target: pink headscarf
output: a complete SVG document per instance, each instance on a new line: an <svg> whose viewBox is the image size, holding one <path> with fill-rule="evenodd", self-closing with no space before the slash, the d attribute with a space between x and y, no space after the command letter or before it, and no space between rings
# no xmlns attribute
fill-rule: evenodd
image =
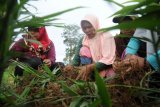
<svg viewBox="0 0 160 107"><path fill-rule="evenodd" d="M87 35L84 35L83 42L82 40L82 45L85 46L89 47L89 48L91 52L93 62L99 62L103 63L107 65L109 65L113 64L113 63L115 59L115 55L116 57L115 52L116 48L114 38L109 32L104 33L100 32L97 32L96 36L91 39L89 39ZM95 16L91 14L89 14L85 16L82 21L85 20L91 23L93 27L97 30L100 29L99 22L98 18ZM99 73L103 75L100 76L108 76L112 75L113 71L114 70L107 70L108 72L103 72Z"/></svg>

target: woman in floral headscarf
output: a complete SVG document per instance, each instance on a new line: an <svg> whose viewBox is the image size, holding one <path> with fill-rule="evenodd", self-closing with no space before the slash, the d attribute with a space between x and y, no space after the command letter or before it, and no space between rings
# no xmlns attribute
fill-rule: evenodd
<svg viewBox="0 0 160 107"><path fill-rule="evenodd" d="M28 33L27 35L23 35L23 38L19 40L11 47L11 51L13 51L17 53L19 53L17 57L19 61L20 61L29 65L35 69L38 69L38 66L44 63L49 67L52 69L55 63L56 58L55 57L55 48L53 43L49 38L47 33L45 27L38 27L40 28L34 27L28 27ZM15 75L23 76L23 69L17 66L15 69Z"/></svg>
<svg viewBox="0 0 160 107"><path fill-rule="evenodd" d="M80 67L79 75L78 75L77 79L81 79L86 80L90 78L93 73L95 67L99 72L102 77L114 76L114 73L112 69L112 65L115 59L115 48L116 50L114 38L109 32L104 33L100 32L96 32L99 28L100 30L98 18L96 16L89 14L82 19L81 23L81 27L83 31L85 34L83 38L80 42L77 48L77 50L74 58L72 64L75 66L83 65L84 66ZM66 69L69 68L67 69L71 68L71 66L67 66Z"/></svg>

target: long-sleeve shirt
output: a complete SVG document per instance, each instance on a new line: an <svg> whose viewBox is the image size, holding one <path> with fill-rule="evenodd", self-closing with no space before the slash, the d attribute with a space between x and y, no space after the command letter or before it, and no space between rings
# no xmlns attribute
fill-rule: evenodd
<svg viewBox="0 0 160 107"><path fill-rule="evenodd" d="M150 43L153 42L153 40L152 40L150 31L145 29L137 29L134 35L134 37L138 37L142 38L144 37L150 40L151 42L146 41L144 42L147 42L147 55L146 59L155 70L158 70L159 68L158 62L157 61L156 54L154 50L153 44ZM126 54L136 54L140 47L140 41L142 41L136 38L131 38L129 44L127 46L126 50ZM156 37L158 37L157 33L154 32L154 33L156 40L155 42L157 42L158 38ZM160 58L160 49L157 50L158 58Z"/></svg>
<svg viewBox="0 0 160 107"><path fill-rule="evenodd" d="M75 55L72 61L72 65L77 66L81 65L80 64L80 54L79 56L80 49L82 46L82 42L83 38L82 37L79 41L79 42L76 48ZM95 66L98 71L104 70L111 66L112 65L107 65L101 62L97 62L96 61Z"/></svg>
<svg viewBox="0 0 160 107"><path fill-rule="evenodd" d="M21 54L25 56L35 56L37 55L29 50L29 47L26 46L24 40L25 39L21 39L17 41L16 41L12 47L11 46L11 51L13 51ZM47 52L43 53L42 53L45 57L45 59L50 59L52 63L53 64L54 64L56 59L55 48L53 42L51 42L49 46L50 46L50 48ZM20 55L19 57L21 57Z"/></svg>

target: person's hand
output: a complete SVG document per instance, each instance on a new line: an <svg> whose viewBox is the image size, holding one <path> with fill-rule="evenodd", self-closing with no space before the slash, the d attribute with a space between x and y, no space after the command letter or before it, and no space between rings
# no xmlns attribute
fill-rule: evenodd
<svg viewBox="0 0 160 107"><path fill-rule="evenodd" d="M49 67L51 67L51 60L49 59L44 59L43 62Z"/></svg>
<svg viewBox="0 0 160 107"><path fill-rule="evenodd" d="M114 61L114 63L112 65L114 71L118 71L119 70L121 65L122 65L122 62L119 60L118 60Z"/></svg>
<svg viewBox="0 0 160 107"><path fill-rule="evenodd" d="M132 55L127 55L124 60L118 60L114 61L114 63L112 65L114 71L119 72L125 72L123 71L127 72L131 71L134 64L134 60L132 60ZM133 64L132 65L132 63L133 63Z"/></svg>
<svg viewBox="0 0 160 107"><path fill-rule="evenodd" d="M130 58L127 58L122 61L123 65L123 67L124 67L126 72L134 71L135 70L135 66L137 62L138 61Z"/></svg>
<svg viewBox="0 0 160 107"><path fill-rule="evenodd" d="M150 66L149 65L147 61L145 63L145 59L136 55L132 55L130 56L126 58L125 58L124 62L125 66L126 66L130 65L127 70L127 72L131 71L135 71L144 69L145 66ZM145 64L146 64L147 65L145 65Z"/></svg>
<svg viewBox="0 0 160 107"><path fill-rule="evenodd" d="M92 72L88 69L90 68L86 66L81 66L83 67L78 67L80 68L79 73L76 79L77 80L81 79L82 80L86 80L84 81L88 80L90 72Z"/></svg>
<svg viewBox="0 0 160 107"><path fill-rule="evenodd" d="M87 80L90 78L90 75L94 68L94 64L89 64L91 65L88 65L80 67L79 74L76 79L78 80L81 79L86 81Z"/></svg>
<svg viewBox="0 0 160 107"><path fill-rule="evenodd" d="M66 71L73 71L74 70L74 66L72 65L69 65L65 66L63 70Z"/></svg>

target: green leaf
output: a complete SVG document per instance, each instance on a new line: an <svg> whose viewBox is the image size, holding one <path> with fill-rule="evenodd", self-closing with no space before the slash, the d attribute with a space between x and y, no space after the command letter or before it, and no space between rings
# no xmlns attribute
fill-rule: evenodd
<svg viewBox="0 0 160 107"><path fill-rule="evenodd" d="M60 70L60 68L56 68L54 69L53 69L52 73L55 75L61 73Z"/></svg>
<svg viewBox="0 0 160 107"><path fill-rule="evenodd" d="M88 102L87 101L83 101L80 106L81 107L88 107Z"/></svg>
<svg viewBox="0 0 160 107"><path fill-rule="evenodd" d="M82 99L83 98L80 97L76 98L71 102L69 107L79 107L80 103Z"/></svg>
<svg viewBox="0 0 160 107"><path fill-rule="evenodd" d="M152 40L146 37L143 37L146 35L142 35L142 37L133 37L131 38L136 38L136 39L145 41L153 43L152 42ZM115 37L122 38L128 38L128 36L123 34L118 34L120 35L116 35Z"/></svg>
<svg viewBox="0 0 160 107"><path fill-rule="evenodd" d="M103 28L98 31L100 31L104 32L116 29L128 29L141 28L152 29L156 27L154 26L159 26L160 24L160 22L158 16L152 17L155 15L150 14L152 15L149 14L149 15L144 16L137 19L133 21L124 22L114 26L106 28Z"/></svg>
<svg viewBox="0 0 160 107"><path fill-rule="evenodd" d="M130 14L133 10L137 8L137 5L130 5L132 6L127 6L120 10L116 12L112 15L110 17L114 16L115 15L124 16Z"/></svg>
<svg viewBox="0 0 160 107"><path fill-rule="evenodd" d="M31 86L33 83L34 85L35 80L33 78L32 81L31 80L30 85L25 87L25 88L21 94L20 97L22 99L17 99L17 102L25 102L27 99L27 97L31 89L29 86Z"/></svg>
<svg viewBox="0 0 160 107"><path fill-rule="evenodd" d="M136 14L140 14L145 15L147 13L155 12L156 11L160 11L160 5L154 4L153 4L149 6L143 9L144 8L137 10L136 9L134 13Z"/></svg>
<svg viewBox="0 0 160 107"><path fill-rule="evenodd" d="M17 24L15 24L15 28L20 28L28 26L34 26L32 25L37 26L46 26L47 24L48 23L52 21L58 20L58 18L55 18L55 17L70 11L76 10L74 9L85 8L83 7L74 7L76 8L72 8L68 9L58 12L51 14L41 17L36 17L29 20L24 21L20 22L17 22ZM57 24L54 24L52 25L59 26L59 24L55 25Z"/></svg>
<svg viewBox="0 0 160 107"><path fill-rule="evenodd" d="M53 75L52 72L48 66L44 64L43 66L42 66L45 71L51 76Z"/></svg>
<svg viewBox="0 0 160 107"><path fill-rule="evenodd" d="M86 83L86 81L79 80L75 80L71 79L71 81L75 83L80 89L84 89L86 87L84 87Z"/></svg>
<svg viewBox="0 0 160 107"><path fill-rule="evenodd" d="M68 93L68 94L72 96L75 96L80 95L78 93L72 90L72 89L62 82L61 85L64 91Z"/></svg>
<svg viewBox="0 0 160 107"><path fill-rule="evenodd" d="M20 95L19 95L12 89L5 86L7 85L3 85L3 88L5 89L5 93L4 90L2 93L0 93L6 97L7 100L8 98L9 103L11 99L9 98L15 98L16 99L23 100L22 96L21 98ZM12 103L16 103L16 100L12 102ZM7 91L7 95L6 93ZM10 100L9 101L9 99L10 99Z"/></svg>
<svg viewBox="0 0 160 107"><path fill-rule="evenodd" d="M30 87L25 87L25 88L20 96L20 97L25 98L26 98L26 97L28 94L30 90Z"/></svg>
<svg viewBox="0 0 160 107"><path fill-rule="evenodd" d="M89 104L89 106L87 107L98 107L100 105L101 101L100 99L96 99L96 100L91 103L93 104Z"/></svg>
<svg viewBox="0 0 160 107"><path fill-rule="evenodd" d="M145 1L143 0L130 0L123 3L131 3L135 2L139 3Z"/></svg>
<svg viewBox="0 0 160 107"><path fill-rule="evenodd" d="M19 62L15 60L11 60L14 64L18 65L20 68L24 69L25 72L34 74L35 75L39 77L42 77L37 73L36 72L38 71L34 69L28 65L21 62Z"/></svg>
<svg viewBox="0 0 160 107"><path fill-rule="evenodd" d="M136 4L130 5L123 7L123 8L112 15L110 16L118 15L123 16L127 15L131 15L131 14L135 13L136 10L139 10L143 8L141 7L147 7L145 6L149 5L155 1L149 0L144 0ZM133 2L134 4L134 1ZM136 0L136 2L137 2L137 1Z"/></svg>
<svg viewBox="0 0 160 107"><path fill-rule="evenodd" d="M116 4L118 6L122 7L123 8L125 6L113 0L104 0L104 1Z"/></svg>
<svg viewBox="0 0 160 107"><path fill-rule="evenodd" d="M100 97L102 105L104 106L102 107L111 107L112 106L110 96L107 89L105 85L106 85L103 80L99 75L97 71L95 71L96 84L98 89L98 93Z"/></svg>

